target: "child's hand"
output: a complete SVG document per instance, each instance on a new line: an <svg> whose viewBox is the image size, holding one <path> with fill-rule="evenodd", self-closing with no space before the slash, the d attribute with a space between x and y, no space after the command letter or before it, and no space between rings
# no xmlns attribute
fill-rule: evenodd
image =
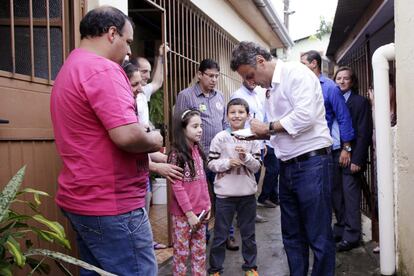
<svg viewBox="0 0 414 276"><path fill-rule="evenodd" d="M207 211L207 214L201 223L208 223L211 217L211 209Z"/></svg>
<svg viewBox="0 0 414 276"><path fill-rule="evenodd" d="M186 214L188 221L189 224L192 230L192 231L196 230L196 229L198 226L200 222L196 215L195 216L194 212L190 211L186 213Z"/></svg>
<svg viewBox="0 0 414 276"><path fill-rule="evenodd" d="M235 149L236 153L237 151L240 159L240 160L244 161L246 157L246 152L245 148L240 146L236 146Z"/></svg>
<svg viewBox="0 0 414 276"><path fill-rule="evenodd" d="M230 167L232 168L239 167L243 165L243 162L239 159L230 159Z"/></svg>

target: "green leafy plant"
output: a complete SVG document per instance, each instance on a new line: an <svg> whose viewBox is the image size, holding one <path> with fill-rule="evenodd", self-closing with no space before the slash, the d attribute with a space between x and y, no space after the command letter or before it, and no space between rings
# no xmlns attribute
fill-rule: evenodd
<svg viewBox="0 0 414 276"><path fill-rule="evenodd" d="M47 193L30 188L26 188L19 190L24 178L26 166L23 166L4 188L0 195L0 275L11 276L15 269L29 266L31 269L30 276L35 272L40 274L44 273L46 274L50 273L50 268L44 261L48 258L54 259L58 267L67 275L72 275L66 267L60 262L62 261L80 266L96 272L101 275L114 275L70 256L57 252L44 249L33 248L33 243L29 237L29 234L34 234L41 239L51 243L55 243L67 249L71 248L69 241L66 236L64 229L57 221L52 221L44 217L39 210L41 203L41 196L49 196ZM21 214L10 208L16 204L22 204L28 206L33 211L32 214ZM33 201L28 201L20 199L22 194L29 194L33 195ZM33 258L33 256L40 256L40 259Z"/></svg>
<svg viewBox="0 0 414 276"><path fill-rule="evenodd" d="M154 125L155 127L161 129L164 123L164 109L163 111L164 105L164 91L161 89L154 93L151 97L151 99L149 105L149 114L150 120Z"/></svg>

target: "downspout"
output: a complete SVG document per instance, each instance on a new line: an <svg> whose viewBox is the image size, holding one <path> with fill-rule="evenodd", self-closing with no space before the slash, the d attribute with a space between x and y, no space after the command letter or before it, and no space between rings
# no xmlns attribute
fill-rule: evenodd
<svg viewBox="0 0 414 276"><path fill-rule="evenodd" d="M381 275L394 275L396 267L395 239L394 218L394 196L392 143L391 139L390 108L389 83L389 66L388 62L395 59L395 48L394 43L390 43L379 48L374 53L372 59L373 72L375 95L374 99L375 103L376 137L377 176L378 192L379 226L380 245L381 249L380 262Z"/></svg>
<svg viewBox="0 0 414 276"><path fill-rule="evenodd" d="M254 3L266 19L268 23L271 27L274 32L275 32L282 42L285 48L288 48L293 47L294 43L290 37L288 32L284 25L278 16L269 0L253 0Z"/></svg>

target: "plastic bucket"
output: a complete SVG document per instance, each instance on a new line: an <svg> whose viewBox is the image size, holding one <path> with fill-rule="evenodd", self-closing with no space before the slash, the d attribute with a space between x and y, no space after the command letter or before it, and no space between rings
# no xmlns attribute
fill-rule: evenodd
<svg viewBox="0 0 414 276"><path fill-rule="evenodd" d="M153 184L152 185L152 203L157 205L160 204L167 204L167 188L166 179L164 178L156 178Z"/></svg>

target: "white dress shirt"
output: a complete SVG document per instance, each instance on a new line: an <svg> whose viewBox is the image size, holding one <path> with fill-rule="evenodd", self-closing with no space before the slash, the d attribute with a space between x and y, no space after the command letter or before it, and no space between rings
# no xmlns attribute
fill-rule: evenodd
<svg viewBox="0 0 414 276"><path fill-rule="evenodd" d="M252 90L250 90L243 85L233 93L230 99L239 98L246 100L249 105L249 109L251 118L255 118L263 122L267 122L267 118L264 105L265 101L266 89L259 86L257 86ZM264 144L261 142L261 148L263 149L265 145L272 147L269 141L265 139ZM248 119L245 124L245 128L250 128L250 119Z"/></svg>
<svg viewBox="0 0 414 276"><path fill-rule="evenodd" d="M265 118L264 107L265 95L266 89L259 86L256 86L254 90L250 90L243 85L232 94L230 99L239 98L245 99L249 106L249 111L251 118L255 118L263 122L264 122ZM246 120L245 128L248 128L250 120Z"/></svg>
<svg viewBox="0 0 414 276"><path fill-rule="evenodd" d="M268 117L269 122L279 121L287 133L278 133L272 136L270 140L275 150L276 156L283 161L285 161L310 151L332 146L332 141L325 117L325 112L324 101L319 80L306 66L298 62L284 62L278 59L273 75L270 96L265 102L266 113Z"/></svg>
<svg viewBox="0 0 414 276"><path fill-rule="evenodd" d="M148 103L150 100L152 93L152 84L150 83L142 87L142 91L138 93L136 99L138 115L139 121L140 123L149 124L149 110Z"/></svg>

